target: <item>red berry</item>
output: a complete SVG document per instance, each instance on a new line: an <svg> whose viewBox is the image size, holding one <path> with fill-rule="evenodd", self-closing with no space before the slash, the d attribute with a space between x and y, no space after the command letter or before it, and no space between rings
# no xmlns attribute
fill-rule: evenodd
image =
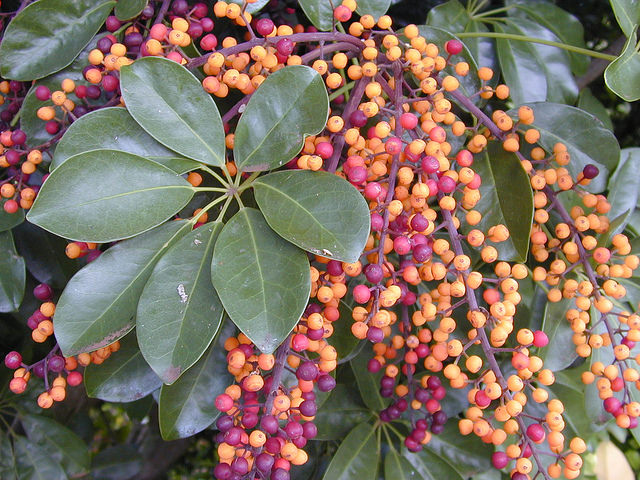
<svg viewBox="0 0 640 480"><path fill-rule="evenodd" d="M222 412L226 412L230 410L233 406L233 399L229 395L225 394L221 394L216 397L215 404L216 408Z"/></svg>
<svg viewBox="0 0 640 480"><path fill-rule="evenodd" d="M528 426L526 433L530 440L536 443L541 443L544 439L546 434L543 426L537 423L535 423Z"/></svg>
<svg viewBox="0 0 640 480"><path fill-rule="evenodd" d="M71 371L67 376L67 382L69 386L76 386L82 383L83 377L81 373L76 371Z"/></svg>
<svg viewBox="0 0 640 480"><path fill-rule="evenodd" d="M459 40L453 39L448 41L445 44L445 49L449 54L454 55L459 54L463 49L463 44Z"/></svg>
<svg viewBox="0 0 640 480"><path fill-rule="evenodd" d="M14 200L7 200L4 204L3 208L6 213L12 214L17 212L19 207L18 203Z"/></svg>
<svg viewBox="0 0 640 480"><path fill-rule="evenodd" d="M334 9L334 18L339 21L342 22L346 22L350 20L352 15L352 14L351 10L347 7L343 5L340 5Z"/></svg>
<svg viewBox="0 0 640 480"><path fill-rule="evenodd" d="M548 337L545 332L541 331L542 330L538 330L534 332L534 336L533 345L540 348L545 347L548 345L549 341Z"/></svg>

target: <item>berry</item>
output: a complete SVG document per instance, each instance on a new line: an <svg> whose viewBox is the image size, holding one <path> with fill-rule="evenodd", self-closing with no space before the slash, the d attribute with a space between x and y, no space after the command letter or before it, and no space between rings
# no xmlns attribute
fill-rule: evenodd
<svg viewBox="0 0 640 480"><path fill-rule="evenodd" d="M7 368L14 370L20 367L22 363L22 358L21 353L14 351L8 353L5 357L5 364Z"/></svg>
<svg viewBox="0 0 640 480"><path fill-rule="evenodd" d="M453 39L448 41L445 44L445 50L451 55L455 55L460 53L463 49L463 44L459 40Z"/></svg>

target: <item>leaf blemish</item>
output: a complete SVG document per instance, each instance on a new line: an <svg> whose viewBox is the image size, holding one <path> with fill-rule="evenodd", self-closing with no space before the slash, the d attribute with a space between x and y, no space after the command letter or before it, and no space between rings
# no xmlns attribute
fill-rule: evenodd
<svg viewBox="0 0 640 480"><path fill-rule="evenodd" d="M186 294L185 288L183 284L179 284L177 287L177 291L182 303L186 303L186 302L188 299L188 294Z"/></svg>

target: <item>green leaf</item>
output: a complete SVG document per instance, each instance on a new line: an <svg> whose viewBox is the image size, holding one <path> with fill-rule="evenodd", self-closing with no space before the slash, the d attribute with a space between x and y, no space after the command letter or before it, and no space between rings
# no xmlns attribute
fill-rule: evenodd
<svg viewBox="0 0 640 480"><path fill-rule="evenodd" d="M137 309L136 328L139 345L145 359L164 383L170 384L175 381L201 357L213 339L222 322L223 308L211 282L210 268L214 244L223 224L211 222L190 232L172 245L157 263L141 294Z"/></svg>
<svg viewBox="0 0 640 480"><path fill-rule="evenodd" d="M505 80L510 87L511 97L516 105L527 102L544 100L561 103L574 103L578 93L578 88L569 67L569 57L566 51L552 46L535 43L502 39L498 39L497 43L500 62ZM557 42L560 40L553 32L537 23L525 19L511 18L507 24L495 26L496 32L528 36Z"/></svg>
<svg viewBox="0 0 640 480"><path fill-rule="evenodd" d="M426 470L426 475L418 476L418 472L416 471L408 460L400 456L394 448L390 448L386 454L384 460L384 478L389 479L406 480L420 478L429 479L433 478L429 476L429 469Z"/></svg>
<svg viewBox="0 0 640 480"><path fill-rule="evenodd" d="M448 456L440 456L435 454L427 448L426 448L417 453L413 453L403 449L402 453L402 457L398 457L396 462L392 458L394 471L401 466L413 474L404 478L419 478L425 480L438 480L446 478L448 480L463 480L463 478L447 460ZM395 477L386 477L390 479Z"/></svg>
<svg viewBox="0 0 640 480"><path fill-rule="evenodd" d="M625 101L632 102L640 99L640 85L633 79L637 79L640 74L640 55L637 44L637 27L631 33L627 40L620 56L607 66L604 75L605 82L608 88Z"/></svg>
<svg viewBox="0 0 640 480"><path fill-rule="evenodd" d="M143 465L142 456L138 451L136 446L131 444L118 444L100 451L94 457L92 463L92 471L93 477L102 480L112 480L133 479L142 471Z"/></svg>
<svg viewBox="0 0 640 480"><path fill-rule="evenodd" d="M634 29L640 22L640 3L636 0L610 0L610 3L617 21L621 29L627 37L632 36Z"/></svg>
<svg viewBox="0 0 640 480"><path fill-rule="evenodd" d="M284 170L260 177L253 184L257 202L270 227L287 240L303 249L322 256L346 262L355 262L359 259L368 238L370 226L370 214L368 205L362 196L348 181L328 172L315 172L307 170Z"/></svg>
<svg viewBox="0 0 640 480"><path fill-rule="evenodd" d="M253 14L259 11L263 8L268 4L270 0L257 0L252 3L248 3L246 8L246 12ZM235 3L240 5L244 5L244 0L229 0L231 1L226 3Z"/></svg>
<svg viewBox="0 0 640 480"><path fill-rule="evenodd" d="M584 365L577 369L571 369L558 372L554 372L555 376L555 382L549 388L554 396L562 401L564 405L572 405L563 414L563 416L574 433L574 436L579 436L587 441L596 432L604 426L595 424L586 408L584 400L585 392L585 386L581 379L581 373L588 367Z"/></svg>
<svg viewBox="0 0 640 480"><path fill-rule="evenodd" d="M356 379L356 382L362 398L366 406L377 413L384 409L389 403L391 399L383 398L380 394L380 381L384 373L382 370L375 374L369 372L367 368L367 362L370 357L365 353L361 353L350 361L351 368Z"/></svg>
<svg viewBox="0 0 640 480"><path fill-rule="evenodd" d="M559 302L546 302L543 324L541 329L549 336L549 344L544 348L540 349L539 356L543 359L545 367L550 369L555 372L566 369L578 358L572 338L573 334L570 323L566 318L566 313L572 306L572 301L564 299Z"/></svg>
<svg viewBox="0 0 640 480"><path fill-rule="evenodd" d="M432 452L452 466L461 475L466 478L476 473L485 471L491 469L491 455L494 450L493 446L489 446L485 444L478 438L474 436L461 436L458 430L457 422L453 421L449 421L445 425L444 431L440 434L434 435L429 443L427 444L426 449Z"/></svg>
<svg viewBox="0 0 640 480"><path fill-rule="evenodd" d="M156 263L171 245L190 230L191 225L184 221L170 222L140 236L116 244L82 269L69 281L57 304L55 318L56 326L55 335L64 355L68 356L95 350L111 343L122 337L133 328L138 299Z"/></svg>
<svg viewBox="0 0 640 480"><path fill-rule="evenodd" d="M13 231L20 256L24 257L28 271L41 283L46 283L55 288L63 289L68 281L80 267L79 262L68 258L64 252L67 245L66 241L26 221Z"/></svg>
<svg viewBox="0 0 640 480"><path fill-rule="evenodd" d="M545 0L507 0L506 6L517 5L508 11L509 16L524 17L528 17L535 22L552 31L563 43L586 49L584 38L584 29L579 19L565 10L550 2ZM568 52L570 59L572 71L577 75L583 75L589 66L590 60L588 56L572 52Z"/></svg>
<svg viewBox="0 0 640 480"><path fill-rule="evenodd" d="M35 444L51 458L61 464L67 474L73 477L85 475L88 471L90 466L90 457L88 448L84 441L73 432L55 420L39 415L28 414L20 417L24 429L30 441Z"/></svg>
<svg viewBox="0 0 640 480"><path fill-rule="evenodd" d="M328 117L329 103L327 92L322 77L312 68L301 65L286 67L268 76L251 98L238 122L235 134L234 159L240 169L244 171L257 171L268 170L278 167L291 160L303 148L305 136L318 134L325 126Z"/></svg>
<svg viewBox="0 0 640 480"><path fill-rule="evenodd" d="M587 164L595 164L600 170L600 174L585 188L593 192L602 192L605 188L607 179L610 171L614 170L619 160L620 150L616 137L594 116L582 110L571 106L547 102L538 102L527 104L534 110L535 120L532 126L522 126L523 129L534 128L538 129L542 135L538 143L549 152L553 152L553 146L558 142L565 144L572 160L567 167L575 178ZM509 115L516 115L516 110L510 110Z"/></svg>
<svg viewBox="0 0 640 480"><path fill-rule="evenodd" d="M213 423L220 414L213 401L218 395L224 392L232 378L227 370L226 351L224 347L224 342L235 330L232 323L227 321L225 326L219 331L216 338L202 357L172 385L163 385L159 396L159 427L164 440L172 440L191 436L203 430Z"/></svg>
<svg viewBox="0 0 640 480"><path fill-rule="evenodd" d="M318 430L318 435L314 438L317 440L337 440L345 437L349 431L359 424L367 421L372 418L372 414L370 410L366 408L357 392L350 385L338 384L327 399L328 403L326 408L320 408L314 420Z"/></svg>
<svg viewBox="0 0 640 480"><path fill-rule="evenodd" d="M156 375L143 358L138 346L135 332L131 332L120 340L120 349L99 365L91 364L85 368L84 381L87 394L91 397L112 402L131 402L144 397L162 386L162 380Z"/></svg>
<svg viewBox="0 0 640 480"><path fill-rule="evenodd" d="M27 81L41 78L58 71L70 64L89 42L103 24L115 4L115 1L87 0L40 0L29 5L17 15L6 28L0 48L0 74L3 78L21 81Z"/></svg>
<svg viewBox="0 0 640 480"><path fill-rule="evenodd" d="M147 4L147 0L118 0L114 9L114 13L117 18L122 21L131 19L138 16L143 10Z"/></svg>
<svg viewBox="0 0 640 480"><path fill-rule="evenodd" d="M180 174L184 173L197 168L199 164L192 160L184 158L165 147L144 131L124 108L113 107L96 110L81 117L71 125L57 145L53 159L50 165L50 171L54 170L72 156L93 150L116 150L131 153L148 159L163 165ZM100 135L95 134L99 131Z"/></svg>
<svg viewBox="0 0 640 480"><path fill-rule="evenodd" d="M10 312L18 309L22 301L24 294L26 278L26 272L25 261L16 251L13 238L11 231L0 232L0 312Z"/></svg>
<svg viewBox="0 0 640 480"><path fill-rule="evenodd" d="M211 165L221 167L225 165L225 135L220 115L216 105L211 96L204 91L199 80L185 68L172 60L158 57L143 57L130 65L122 68L120 72L122 96L130 114L152 137L169 148L189 158Z"/></svg>
<svg viewBox="0 0 640 480"><path fill-rule="evenodd" d="M446 26L453 31L462 31L470 19L470 17L464 6L457 0L450 0L430 9L427 16L427 24L434 26Z"/></svg>
<svg viewBox="0 0 640 480"><path fill-rule="evenodd" d="M608 198L611 208L607 215L610 218L616 218L630 211L635 209L639 197L640 183L640 154L640 147L621 149L621 154L620 161L615 171L609 180L607 188L609 192ZM615 230L611 230L612 234L618 233L625 229L626 222L618 226Z"/></svg>
<svg viewBox="0 0 640 480"><path fill-rule="evenodd" d="M16 226L21 224L24 220L25 216L23 208L19 208L17 212L10 214L5 211L3 206L6 200L0 204L0 232L10 230Z"/></svg>
<svg viewBox="0 0 640 480"><path fill-rule="evenodd" d="M331 339L331 345L337 350L339 359L344 359L351 354L359 344L360 340L353 335L351 331L351 325L349 320L352 318L352 308L341 299L338 307L340 314L340 321L336 321L332 325L334 329Z"/></svg>
<svg viewBox="0 0 640 480"><path fill-rule="evenodd" d="M387 13L392 0L359 0L357 4L357 12L360 16L368 14L373 16L376 20L380 17Z"/></svg>
<svg viewBox="0 0 640 480"><path fill-rule="evenodd" d="M581 109L597 117L608 129L613 131L613 124L606 108L597 97L595 97L589 88L585 87L580 92L576 106Z"/></svg>
<svg viewBox="0 0 640 480"><path fill-rule="evenodd" d="M21 480L67 480L68 477L60 464L55 460L43 449L39 448L30 442L26 437L20 436L14 436L14 449L17 466L19 473L18 478Z"/></svg>
<svg viewBox="0 0 640 480"><path fill-rule="evenodd" d="M254 343L263 353L272 353L288 335L301 317L308 300L311 286L308 260L305 253L273 232L259 211L245 207L232 217L223 228L216 242L211 267L212 282L230 318Z"/></svg>
<svg viewBox="0 0 640 480"><path fill-rule="evenodd" d="M307 17L315 27L322 31L328 31L332 29L334 20L333 13L334 6L333 8L331 0L299 0L299 4Z"/></svg>
<svg viewBox="0 0 640 480"><path fill-rule="evenodd" d="M346 437L343 441L335 454L322 480L352 480L356 478L360 480L375 480L377 477L378 464L380 455L376 437L376 430L373 426L366 423L362 423L355 427Z"/></svg>
<svg viewBox="0 0 640 480"><path fill-rule="evenodd" d="M529 238L533 213L533 198L528 177L516 155L505 151L499 143L491 141L486 152L476 156L474 163L474 170L482 177L482 184L480 188L481 198L475 208L483 215L480 223L474 227L485 231L492 225L503 224L508 228L510 235L506 241L494 244L498 251L500 259L505 260L522 262L526 261L529 245Z"/></svg>
<svg viewBox="0 0 640 480"><path fill-rule="evenodd" d="M9 433L5 431L0 431L0 478L8 480L18 480L16 468L16 459L14 453L12 444L9 438Z"/></svg>
<svg viewBox="0 0 640 480"><path fill-rule="evenodd" d="M29 221L55 234L75 240L103 243L131 237L157 226L182 209L194 195L193 187L184 179L168 168L139 156L114 150L96 150L76 155L69 159L52 173L44 183L27 217Z"/></svg>

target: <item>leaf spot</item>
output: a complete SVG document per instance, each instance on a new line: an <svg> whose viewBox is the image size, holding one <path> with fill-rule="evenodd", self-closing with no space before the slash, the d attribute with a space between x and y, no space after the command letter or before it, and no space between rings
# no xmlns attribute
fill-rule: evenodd
<svg viewBox="0 0 640 480"><path fill-rule="evenodd" d="M186 303L186 302L188 299L188 294L186 294L185 288L183 284L179 284L177 287L177 291L182 303Z"/></svg>

